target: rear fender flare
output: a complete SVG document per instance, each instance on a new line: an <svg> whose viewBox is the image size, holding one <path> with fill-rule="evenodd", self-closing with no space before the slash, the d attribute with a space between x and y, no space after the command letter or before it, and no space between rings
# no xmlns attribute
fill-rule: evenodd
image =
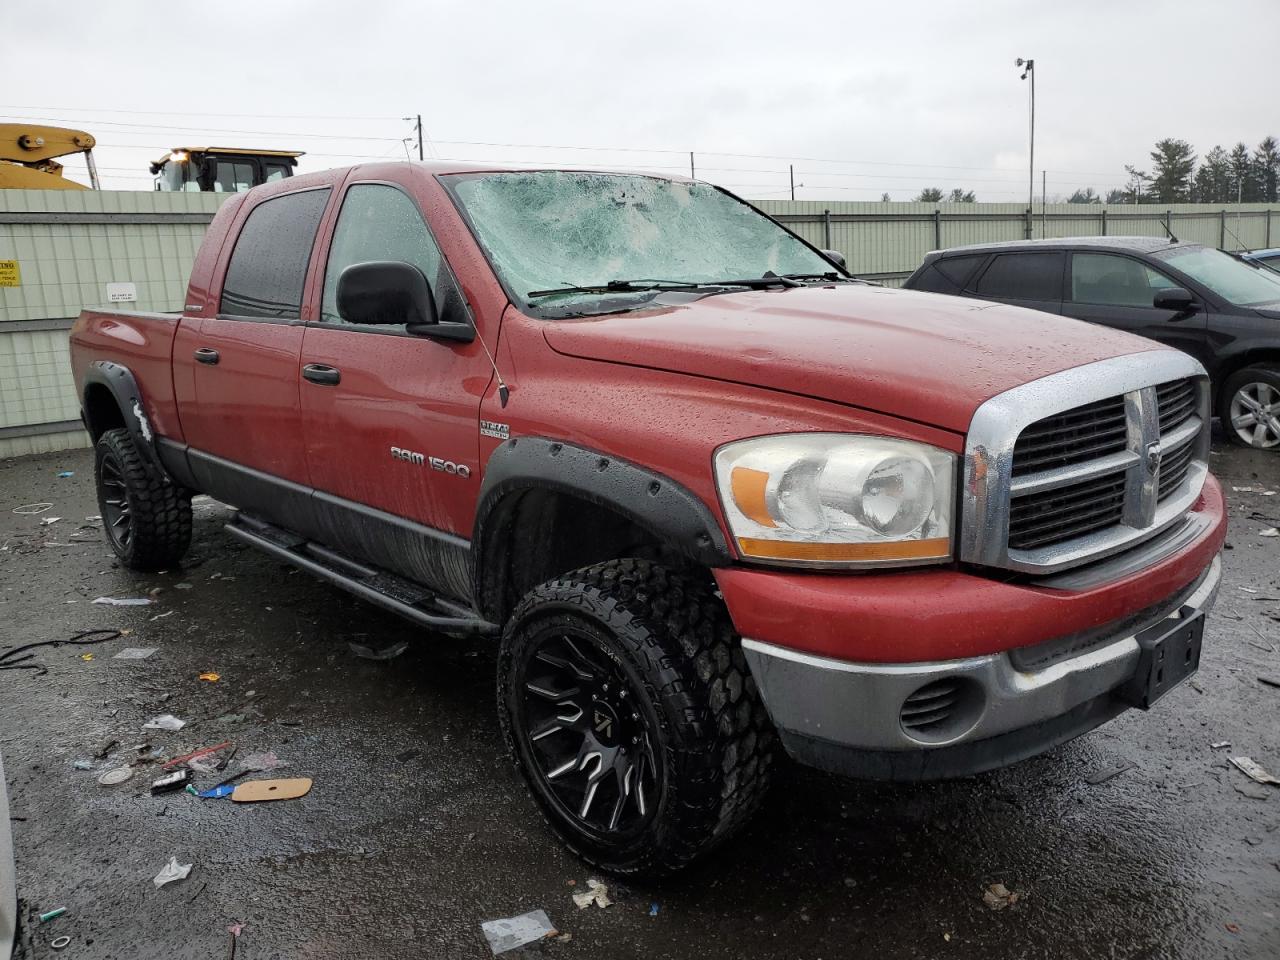
<svg viewBox="0 0 1280 960"><path fill-rule="evenodd" d="M94 432L89 413L88 398L92 386L99 385L105 387L114 398L121 414L124 424L142 455L148 470L168 481L169 477L160 460L154 431L146 414L141 390L131 369L115 362L99 360L91 363L85 375L82 398L82 418L92 437Z"/></svg>

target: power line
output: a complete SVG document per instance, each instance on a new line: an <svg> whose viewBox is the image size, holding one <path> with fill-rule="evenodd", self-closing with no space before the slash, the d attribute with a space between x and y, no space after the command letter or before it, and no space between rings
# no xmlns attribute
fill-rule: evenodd
<svg viewBox="0 0 1280 960"><path fill-rule="evenodd" d="M67 111L77 113L141 114L163 116L191 116L251 119L286 119L356 121L364 120L391 121L399 120L399 117L370 116L302 115L251 114L229 113L204 113L187 110L166 111L148 110L127 110L85 107L65 107L14 105L0 105L0 109L7 110Z"/></svg>

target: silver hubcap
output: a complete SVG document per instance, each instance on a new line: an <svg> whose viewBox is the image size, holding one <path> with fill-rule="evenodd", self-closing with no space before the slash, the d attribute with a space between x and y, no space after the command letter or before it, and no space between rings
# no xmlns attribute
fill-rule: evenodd
<svg viewBox="0 0 1280 960"><path fill-rule="evenodd" d="M1230 406L1230 425L1240 439L1255 448L1266 449L1280 446L1280 389L1262 381L1242 385L1233 396Z"/></svg>

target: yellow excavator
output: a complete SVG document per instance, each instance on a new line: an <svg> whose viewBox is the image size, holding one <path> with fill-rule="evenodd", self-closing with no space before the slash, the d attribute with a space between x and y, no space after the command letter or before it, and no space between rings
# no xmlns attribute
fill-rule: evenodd
<svg viewBox="0 0 1280 960"><path fill-rule="evenodd" d="M0 188L83 190L100 188L92 150L96 143L95 138L87 132L60 127L31 125L23 123L0 123ZM91 187L62 177L63 165L54 158L84 153Z"/></svg>

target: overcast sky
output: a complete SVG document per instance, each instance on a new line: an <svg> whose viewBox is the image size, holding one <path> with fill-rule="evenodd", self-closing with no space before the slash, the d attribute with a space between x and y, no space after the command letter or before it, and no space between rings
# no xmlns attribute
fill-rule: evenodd
<svg viewBox="0 0 1280 960"><path fill-rule="evenodd" d="M54 4L9 0L0 32L0 121L32 116L90 131L101 144L95 154L108 188L149 189L147 163L172 146L214 144L303 149L302 171L349 164L366 157L403 157L412 126L399 118L421 112L431 154L445 158L585 164L688 172L688 150L696 153L698 174L753 198L787 196L788 162L795 162L800 199L909 199L925 186L972 188L980 200L1015 201L1026 196L1027 91L1013 60L1033 56L1037 65L1036 169L1047 168L1049 195L1122 185L1124 163L1147 165L1152 142L1167 135L1190 140L1199 152L1280 133L1273 50L1280 16L1278 0L1225 0L932 3L600 2L433 3L404 0L141 3L131 0ZM81 178L84 165L75 159L67 171Z"/></svg>

